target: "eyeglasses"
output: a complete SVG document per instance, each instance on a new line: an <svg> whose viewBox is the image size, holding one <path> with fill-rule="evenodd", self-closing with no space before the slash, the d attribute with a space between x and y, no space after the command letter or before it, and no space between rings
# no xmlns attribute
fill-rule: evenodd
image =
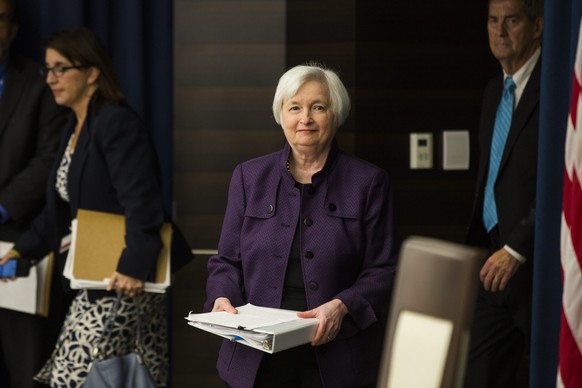
<svg viewBox="0 0 582 388"><path fill-rule="evenodd" d="M40 68L40 72L41 76L45 78L48 76L49 72L53 74L56 78L60 78L64 75L66 71L73 69L79 69L88 67L84 65L65 66L59 65L57 65L53 67L42 67Z"/></svg>

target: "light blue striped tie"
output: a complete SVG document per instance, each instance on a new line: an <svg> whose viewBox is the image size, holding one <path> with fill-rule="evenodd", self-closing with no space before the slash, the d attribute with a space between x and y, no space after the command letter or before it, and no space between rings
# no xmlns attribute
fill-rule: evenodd
<svg viewBox="0 0 582 388"><path fill-rule="evenodd" d="M490 152L489 169L484 199L483 216L484 224L488 233L498 223L498 219L494 193L494 186L498 173L500 163L509 130L510 129L515 99L514 92L516 86L511 77L507 77L505 81L505 90L497 111Z"/></svg>

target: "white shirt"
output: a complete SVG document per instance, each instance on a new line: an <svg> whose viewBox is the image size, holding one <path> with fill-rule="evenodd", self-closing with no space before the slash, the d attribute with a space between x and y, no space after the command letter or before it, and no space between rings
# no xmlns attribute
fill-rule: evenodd
<svg viewBox="0 0 582 388"><path fill-rule="evenodd" d="M541 54L541 48L538 48L530 58L517 72L512 75L513 82L517 85L514 92L515 98L514 110L516 109L529 79ZM504 81L508 76L504 71Z"/></svg>

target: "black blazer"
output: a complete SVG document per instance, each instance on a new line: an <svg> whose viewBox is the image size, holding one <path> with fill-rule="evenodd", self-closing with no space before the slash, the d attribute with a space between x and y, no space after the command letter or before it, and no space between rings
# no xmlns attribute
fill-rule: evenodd
<svg viewBox="0 0 582 388"><path fill-rule="evenodd" d="M65 120L65 110L57 106L51 93L44 80L39 73L39 65L27 59L10 54L7 65L3 92L0 103L0 203L8 212L11 220L0 226L0 240L14 241L18 235L28 229L29 224L35 215L42 209L47 179L55 156L60 136Z"/></svg>
<svg viewBox="0 0 582 388"><path fill-rule="evenodd" d="M159 232L164 216L156 155L148 133L137 115L129 107L108 103L97 109L94 99L89 108L86 121L79 137L70 166L68 180L69 203L62 200L55 188L57 170L76 123L76 116L71 113L62 136L57 159L52 168L46 193L47 199L45 208L33 223L32 229L17 241L15 248L26 257L40 259L50 251L58 251L62 237L70 233L69 227L79 208L122 214L126 216L126 248L121 252L117 271L123 274L145 280L153 273L155 262L162 245Z"/></svg>
<svg viewBox="0 0 582 388"><path fill-rule="evenodd" d="M535 221L535 211L539 110L541 57L533 70L513 117L494 189L498 213L498 226L501 245L508 245L528 259L527 263L530 267L533 256ZM475 200L467 240L468 244L486 246L490 244L482 219L484 193L489 165L490 148L496 112L503 90L503 77L500 75L492 80L485 89L479 132L480 156Z"/></svg>

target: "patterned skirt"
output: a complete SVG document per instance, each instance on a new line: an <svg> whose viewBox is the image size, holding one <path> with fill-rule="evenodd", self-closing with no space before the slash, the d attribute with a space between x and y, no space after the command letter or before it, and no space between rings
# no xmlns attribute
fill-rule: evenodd
<svg viewBox="0 0 582 388"><path fill-rule="evenodd" d="M74 388L81 387L88 372L92 359L92 351L99 341L110 312L116 300L115 296L102 297L92 302L89 298L87 291L83 289L73 301L52 354L44 366L35 377L36 380L53 388L61 387ZM166 299L164 294L145 293L133 298L126 297L122 298L109 338L101 343L101 354L104 359L116 356L121 356L133 351L137 316L135 308L139 307L141 319L141 341L144 349L143 358L153 378L159 387L166 387L168 372L168 355L166 309Z"/></svg>

